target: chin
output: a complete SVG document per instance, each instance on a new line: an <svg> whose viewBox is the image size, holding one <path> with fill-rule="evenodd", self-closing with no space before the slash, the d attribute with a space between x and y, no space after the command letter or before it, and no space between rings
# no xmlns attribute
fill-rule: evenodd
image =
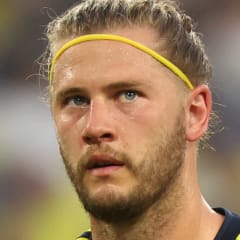
<svg viewBox="0 0 240 240"><path fill-rule="evenodd" d="M144 199L139 195L139 191L136 192L133 188L131 192L128 188L128 190L124 191L119 187L111 184L107 184L97 188L93 191L78 191L79 197L86 211L93 217L107 223L118 224L123 223L127 220L133 220L140 216L144 212L148 206L149 201L144 198Z"/></svg>
<svg viewBox="0 0 240 240"><path fill-rule="evenodd" d="M114 202L118 202L122 200L127 197L128 194L123 191L120 187L113 184L103 184L101 185L91 189L84 191L84 193L78 193L80 194L79 196L81 199L85 197L89 198L87 199L96 202L98 202L104 205L109 205L109 202L114 203Z"/></svg>

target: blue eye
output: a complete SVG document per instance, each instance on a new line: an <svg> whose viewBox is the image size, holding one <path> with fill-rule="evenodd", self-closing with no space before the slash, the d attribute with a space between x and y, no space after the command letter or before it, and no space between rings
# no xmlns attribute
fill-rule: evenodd
<svg viewBox="0 0 240 240"><path fill-rule="evenodd" d="M123 94L124 97L126 101L131 101L135 100L138 96L137 92L130 90L126 90L128 91L124 91Z"/></svg>
<svg viewBox="0 0 240 240"><path fill-rule="evenodd" d="M89 100L85 97L81 96L72 96L74 97L69 97L67 102L69 103L67 104L78 106L84 106L89 104Z"/></svg>

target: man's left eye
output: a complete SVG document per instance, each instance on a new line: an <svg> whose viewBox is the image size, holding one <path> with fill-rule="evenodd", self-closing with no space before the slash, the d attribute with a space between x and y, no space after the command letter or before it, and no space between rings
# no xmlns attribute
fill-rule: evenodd
<svg viewBox="0 0 240 240"><path fill-rule="evenodd" d="M136 91L128 90L126 92L125 90L122 94L122 98L123 97L125 101L131 101L135 100L138 96L138 93Z"/></svg>

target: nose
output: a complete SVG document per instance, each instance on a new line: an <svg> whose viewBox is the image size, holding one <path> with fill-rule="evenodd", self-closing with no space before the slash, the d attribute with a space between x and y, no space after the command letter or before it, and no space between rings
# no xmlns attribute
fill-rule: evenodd
<svg viewBox="0 0 240 240"><path fill-rule="evenodd" d="M82 133L82 138L84 142L90 145L95 144L99 144L103 142L110 142L115 140L116 138L116 130L114 126L113 119L113 114L110 110L106 103L102 100L99 99L95 101L93 100L92 99L88 113L85 115L85 119L83 128Z"/></svg>

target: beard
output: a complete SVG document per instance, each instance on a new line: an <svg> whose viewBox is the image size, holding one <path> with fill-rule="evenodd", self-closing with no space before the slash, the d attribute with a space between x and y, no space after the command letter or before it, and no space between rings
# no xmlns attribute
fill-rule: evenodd
<svg viewBox="0 0 240 240"><path fill-rule="evenodd" d="M156 203L162 204L162 206L166 205L176 206L179 199L176 199L177 194L171 192L172 187L178 184L181 175L181 171L185 157L186 144L184 119L181 111L174 126L169 133L163 132L157 135L154 135L151 141L149 141L145 151L140 161L135 161L126 153L116 151L108 145L102 147L98 146L90 146L87 152L80 159L76 169L73 169L70 163L68 154L60 144L60 150L67 172L80 199L86 211L96 218L108 223L122 223L136 220L152 206ZM92 195L90 190L83 181L86 163L90 156L96 151L113 156L116 159L124 163L125 167L131 172L137 181L137 184L125 195L114 189L108 189L103 193L99 195ZM173 203L167 202L167 197L169 193L176 197L168 199L173 199Z"/></svg>

